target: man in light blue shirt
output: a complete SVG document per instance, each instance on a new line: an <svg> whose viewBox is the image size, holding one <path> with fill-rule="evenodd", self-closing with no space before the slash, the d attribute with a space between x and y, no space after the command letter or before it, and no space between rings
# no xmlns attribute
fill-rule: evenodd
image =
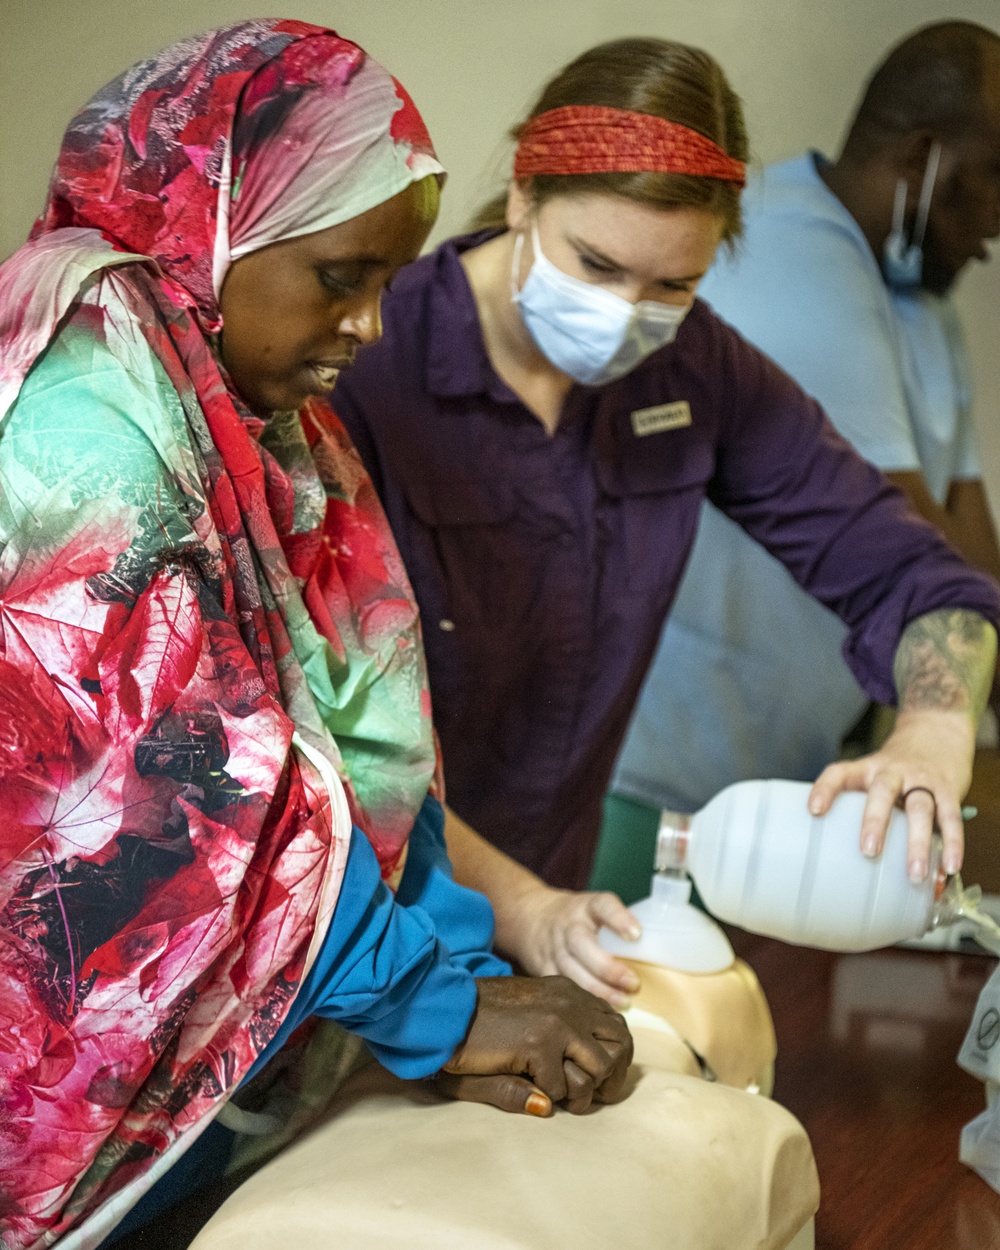
<svg viewBox="0 0 1000 1250"><path fill-rule="evenodd" d="M895 49L874 75L837 163L813 153L768 168L748 186L744 199L745 236L732 254L717 261L698 294L819 399L839 432L907 492L915 508L939 526L973 563L1000 574L1000 557L981 482L970 415L966 360L949 290L965 262L986 256L982 240L1000 233L1000 37L982 27L952 21L922 30ZM836 617L802 591L779 563L712 506L706 504L692 557L612 781L614 793L655 808L695 811L722 787L740 778L776 776L811 780L838 754L841 742L868 704L839 652L847 631Z"/></svg>

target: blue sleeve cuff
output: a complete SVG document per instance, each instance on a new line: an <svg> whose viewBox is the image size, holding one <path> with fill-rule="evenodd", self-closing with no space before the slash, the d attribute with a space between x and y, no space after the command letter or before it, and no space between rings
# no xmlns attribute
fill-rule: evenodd
<svg viewBox="0 0 1000 1250"><path fill-rule="evenodd" d="M453 964L464 968L477 977L510 976L512 968L492 952L495 924L493 909L484 895L455 883L444 836L444 812L440 803L428 795L422 807L410 836L405 870L395 900L407 908L418 907L431 918L436 935L448 950Z"/></svg>

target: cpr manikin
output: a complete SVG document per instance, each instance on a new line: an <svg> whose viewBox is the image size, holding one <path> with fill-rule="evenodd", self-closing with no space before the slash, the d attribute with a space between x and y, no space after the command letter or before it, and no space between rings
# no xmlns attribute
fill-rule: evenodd
<svg viewBox="0 0 1000 1250"><path fill-rule="evenodd" d="M200 1233L191 1250L240 1250L248 1244L266 1244L270 1250L371 1250L498 1250L577 1250L586 1246L628 1246L630 1250L660 1250L665 1243L680 1250L812 1250L819 1185L808 1137L792 1115L767 1097L776 1046L770 1012L753 972L730 955L730 966L718 972L694 974L638 963L643 985L627 1017L635 1042L632 1094L621 1103L579 1118L560 1113L544 1123L529 1116L499 1116L491 1107L443 1101L429 1083L401 1081L372 1063L347 1080L324 1123L245 1182Z"/></svg>

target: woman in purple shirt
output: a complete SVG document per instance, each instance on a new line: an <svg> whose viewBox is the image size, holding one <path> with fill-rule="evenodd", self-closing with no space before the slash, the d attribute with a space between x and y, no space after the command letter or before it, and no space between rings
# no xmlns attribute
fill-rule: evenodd
<svg viewBox="0 0 1000 1250"><path fill-rule="evenodd" d="M335 403L380 491L420 604L451 807L446 833L459 880L488 894L496 911L498 945L533 973L562 972L618 1004L637 987L631 973L597 946L600 923L627 935L636 923L614 895L572 893L585 884L601 819L601 800L635 700L690 550L701 502L706 496L787 565L798 581L849 625L846 658L871 697L900 704L897 729L879 753L825 770L809 801L821 813L844 788L868 791L861 847L878 854L892 806L903 802L910 820L910 875L925 877L934 816L945 837L945 868L956 871L962 856L961 800L970 781L975 729L990 685L1000 604L994 583L974 572L837 433L795 383L694 297L719 245L737 238L746 143L739 101L707 54L664 41L632 39L597 47L579 58L548 84L518 136L513 180L495 228L449 242L402 273L383 307L384 336L338 384Z"/></svg>

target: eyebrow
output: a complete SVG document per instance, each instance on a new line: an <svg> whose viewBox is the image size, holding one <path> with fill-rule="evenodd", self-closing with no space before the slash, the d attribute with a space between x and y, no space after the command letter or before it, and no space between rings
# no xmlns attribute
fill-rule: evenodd
<svg viewBox="0 0 1000 1250"><path fill-rule="evenodd" d="M342 267L349 266L369 270L386 266L390 263L387 258L369 254L319 258L316 263L324 267Z"/></svg>
<svg viewBox="0 0 1000 1250"><path fill-rule="evenodd" d="M614 270L623 273L629 272L626 266L606 255L593 245L575 235L567 235L568 241L574 246L590 254L592 258ZM657 279L661 282L680 285L700 281L707 271L703 271L694 275Z"/></svg>

